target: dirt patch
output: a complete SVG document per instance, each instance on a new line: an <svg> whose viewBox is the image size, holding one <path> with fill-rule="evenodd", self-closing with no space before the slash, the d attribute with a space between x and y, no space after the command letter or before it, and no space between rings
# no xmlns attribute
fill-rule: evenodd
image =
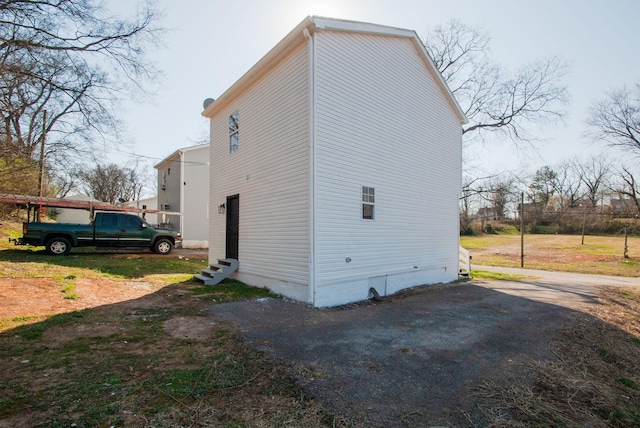
<svg viewBox="0 0 640 428"><path fill-rule="evenodd" d="M75 280L77 298L71 299L65 298L65 294L61 289L61 284L50 278L0 278L0 300L4 303L0 307L0 319L9 319L20 317L38 316L63 313L101 306L136 299L158 291L161 286L137 281L120 282L103 279L79 279Z"/></svg>
<svg viewBox="0 0 640 428"><path fill-rule="evenodd" d="M607 261L614 261L619 259L620 256L592 254L582 254L570 252L564 253L543 248L535 248L525 247L525 260L530 261L535 260L541 263L577 263ZM482 264L482 258L496 256L515 262L519 262L521 257L519 244L515 245L514 244L487 247L471 250L474 263Z"/></svg>
<svg viewBox="0 0 640 428"><path fill-rule="evenodd" d="M122 302L134 301L157 292L164 286L144 281L118 281L106 279L86 278L79 278L71 280L77 297L73 298L66 297L61 284L50 277L25 278L5 277L0 279L0 319L9 319L20 317L40 316L70 312ZM191 249L176 249L172 255L184 259L207 259L207 250ZM152 257L157 258L158 256L147 251L138 251L130 257L141 258ZM158 302L151 299L145 299L134 304L151 306ZM20 269L19 264L14 264L14 269Z"/></svg>
<svg viewBox="0 0 640 428"><path fill-rule="evenodd" d="M71 324L64 326L55 326L45 331L44 338L48 348L53 349L61 347L73 340L80 337L87 337L92 338L109 336L126 330L121 326L116 324L106 323L85 324L79 323L77 324Z"/></svg>
<svg viewBox="0 0 640 428"><path fill-rule="evenodd" d="M164 322L164 330L171 336L178 339L187 339L201 341L205 341L210 340L215 331L215 328L217 323L212 320L201 317L181 317L170 319Z"/></svg>

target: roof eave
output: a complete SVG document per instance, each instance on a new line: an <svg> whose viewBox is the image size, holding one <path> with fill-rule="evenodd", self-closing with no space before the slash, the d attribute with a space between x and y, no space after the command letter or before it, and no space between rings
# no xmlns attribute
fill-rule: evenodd
<svg viewBox="0 0 640 428"><path fill-rule="evenodd" d="M329 30L375 34L392 36L412 39L421 55L428 65L438 84L448 99L462 125L468 123L468 119L458 103L446 82L438 70L422 42L415 31L411 30L368 23L311 16L308 16L286 36L256 64L216 100L207 106L202 115L210 118L221 108L225 105L227 100L232 99L235 94L241 91L273 64L284 53L306 39L303 33L305 29L312 33L316 30Z"/></svg>
<svg viewBox="0 0 640 428"><path fill-rule="evenodd" d="M290 32L273 48L252 67L217 99L209 104L201 114L205 117L211 118L218 109L237 93L241 91L255 79L263 74L263 72L267 69L284 53L299 42L304 40L303 32L305 28L313 29L313 17L308 16L297 26Z"/></svg>

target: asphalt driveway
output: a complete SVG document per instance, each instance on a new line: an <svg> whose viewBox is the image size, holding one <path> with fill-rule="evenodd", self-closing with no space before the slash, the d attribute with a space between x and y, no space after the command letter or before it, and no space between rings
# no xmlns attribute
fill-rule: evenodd
<svg viewBox="0 0 640 428"><path fill-rule="evenodd" d="M528 375L525 361L555 359L548 345L559 329L571 322L583 306L597 304L594 287L610 285L640 285L640 280L532 271L509 270L536 276L526 281L472 281L435 286L418 287L380 301L329 309L313 309L299 303L273 299L263 299L212 306L209 313L214 317L233 321L238 327L242 338L250 345L289 365L295 378L308 395L336 415L343 415L366 426L455 426L482 425L482 413L477 410L484 403L472 391L487 380L505 386Z"/></svg>

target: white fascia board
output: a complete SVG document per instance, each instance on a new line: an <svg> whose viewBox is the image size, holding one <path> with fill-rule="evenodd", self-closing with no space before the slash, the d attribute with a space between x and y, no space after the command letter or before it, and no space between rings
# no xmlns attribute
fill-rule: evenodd
<svg viewBox="0 0 640 428"><path fill-rule="evenodd" d="M179 152L186 153L199 150L206 149L204 148L208 149L210 145L210 143L204 143L206 144L197 145L179 149Z"/></svg>
<svg viewBox="0 0 640 428"><path fill-rule="evenodd" d="M180 156L181 149L178 149L171 154L155 165L154 166L155 169L159 169L161 167L165 164L175 160L173 159Z"/></svg>
<svg viewBox="0 0 640 428"><path fill-rule="evenodd" d="M334 19L314 16L310 18L318 30L329 30L364 33L386 35L401 37L412 37L416 34L411 30L369 23Z"/></svg>
<svg viewBox="0 0 640 428"><path fill-rule="evenodd" d="M432 71L438 83L451 103L454 110L457 114L462 126L463 125L469 123L466 115L460 106L447 83L435 65L432 59L428 53L424 45L415 32L413 32L416 45L419 51L421 52L424 59L428 64Z"/></svg>
<svg viewBox="0 0 640 428"><path fill-rule="evenodd" d="M175 151L164 159L157 163L154 167L156 169L160 168L165 164L173 161L183 153L189 152L209 147L210 143L205 144L190 146L185 148L181 148Z"/></svg>

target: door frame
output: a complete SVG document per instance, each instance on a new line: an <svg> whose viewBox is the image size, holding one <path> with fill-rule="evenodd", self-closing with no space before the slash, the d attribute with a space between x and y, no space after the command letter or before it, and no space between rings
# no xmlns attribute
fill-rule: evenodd
<svg viewBox="0 0 640 428"><path fill-rule="evenodd" d="M239 251L239 194L227 196L226 205L226 217L225 240L225 257L238 260Z"/></svg>

